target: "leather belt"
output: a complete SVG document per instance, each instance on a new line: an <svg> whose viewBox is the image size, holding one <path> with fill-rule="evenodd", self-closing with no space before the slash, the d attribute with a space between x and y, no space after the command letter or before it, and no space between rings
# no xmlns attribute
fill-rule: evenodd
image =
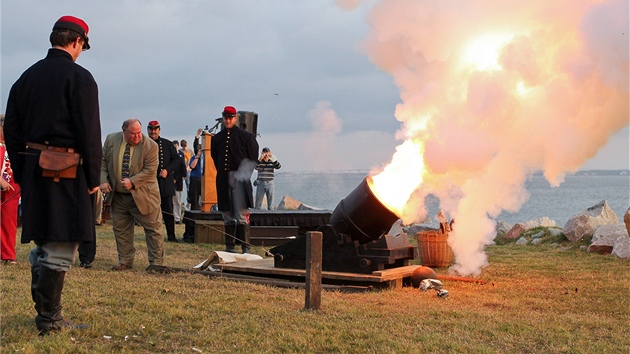
<svg viewBox="0 0 630 354"><path fill-rule="evenodd" d="M75 149L73 148L68 148L58 147L47 145L29 142L28 141L26 147L27 149L46 150L51 150L57 152L65 152L74 153Z"/></svg>

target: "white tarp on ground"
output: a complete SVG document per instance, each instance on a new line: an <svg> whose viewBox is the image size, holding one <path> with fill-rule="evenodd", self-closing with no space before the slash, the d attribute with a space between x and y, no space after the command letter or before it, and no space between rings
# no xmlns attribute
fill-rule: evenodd
<svg viewBox="0 0 630 354"><path fill-rule="evenodd" d="M264 259L261 256L253 254L240 254L221 251L214 251L207 259L197 265L193 267L194 269L205 270L214 264L224 264Z"/></svg>

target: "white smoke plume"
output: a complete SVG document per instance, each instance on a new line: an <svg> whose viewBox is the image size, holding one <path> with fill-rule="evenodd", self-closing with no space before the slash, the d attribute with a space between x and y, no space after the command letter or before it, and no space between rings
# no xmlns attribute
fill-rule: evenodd
<svg viewBox="0 0 630 354"><path fill-rule="evenodd" d="M310 160L312 165L321 170L328 170L331 166L341 164L335 156L334 147L337 138L342 131L343 127L343 122L337 115L333 108L331 108L331 103L327 101L318 101L313 109L308 112L308 118L311 122L313 128L313 132L304 143L304 147L307 154L306 158Z"/></svg>
<svg viewBox="0 0 630 354"><path fill-rule="evenodd" d="M503 211L516 212L529 196L523 185L533 172L542 171L551 185L556 186L563 182L565 175L576 171L602 148L613 134L629 124L629 65L628 0L505 1L501 0L381 0L371 9L368 19L372 31L365 43L365 50L374 63L393 77L399 89L402 102L396 108L396 118L403 123L399 136L405 141L402 145L415 144L415 153L401 156L409 147L396 150L391 163L400 166L420 166L424 169L417 178L417 186L401 212L406 223L425 218L424 197L430 193L440 198L441 206L456 222L449 241L456 256L456 263L451 269L463 275L479 275L488 264L484 249L496 236L494 219ZM410 177L388 165L377 177L398 185L401 179Z"/></svg>

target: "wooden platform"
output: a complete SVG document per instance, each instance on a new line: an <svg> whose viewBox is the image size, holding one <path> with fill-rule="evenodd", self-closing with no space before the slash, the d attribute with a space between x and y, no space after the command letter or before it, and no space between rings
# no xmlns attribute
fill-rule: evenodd
<svg viewBox="0 0 630 354"><path fill-rule="evenodd" d="M413 271L419 267L419 265L411 265L407 266L389 269L381 271L375 271L371 275L339 272L330 272L326 271L322 272L322 284L361 286L371 286L375 288L382 288L397 289L402 288L403 282L408 281ZM275 268L273 258L228 264L216 264L211 267L220 269L225 273L229 273L289 280L299 282L304 282L306 274L305 270L299 269L279 268Z"/></svg>

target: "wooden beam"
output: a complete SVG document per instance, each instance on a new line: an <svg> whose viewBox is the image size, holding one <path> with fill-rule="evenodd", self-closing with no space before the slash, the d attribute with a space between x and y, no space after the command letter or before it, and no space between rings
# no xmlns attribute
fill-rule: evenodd
<svg viewBox="0 0 630 354"><path fill-rule="evenodd" d="M305 309L319 310L321 303L322 277L322 242L323 236L322 232L314 231L310 231L306 233L306 277L305 282L306 284Z"/></svg>

